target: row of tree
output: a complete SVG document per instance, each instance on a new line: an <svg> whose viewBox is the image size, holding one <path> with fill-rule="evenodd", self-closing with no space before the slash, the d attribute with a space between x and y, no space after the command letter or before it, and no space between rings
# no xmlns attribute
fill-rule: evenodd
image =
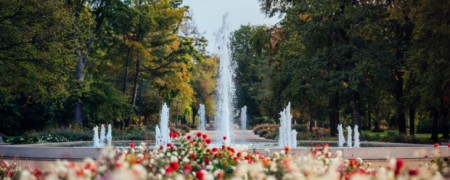
<svg viewBox="0 0 450 180"><path fill-rule="evenodd" d="M199 103L207 104L208 114L214 113L214 99L213 94L218 58L207 54L204 49L208 42L197 31L187 7L181 6L181 1L173 0L34 0L19 0L7 1L1 0L0 8L0 132L8 134L16 134L32 129L40 129L50 126L67 126L75 123L89 127L94 124L110 122L122 127L157 122L159 112L163 102L168 102L172 109L171 113L182 121L193 123Z"/></svg>
<svg viewBox="0 0 450 180"><path fill-rule="evenodd" d="M282 19L275 27L257 26L243 26L232 34L230 46L233 58L237 63L238 106L250 105L249 113L252 118L274 119L279 111L290 101L293 105L296 119L302 119L313 126L313 119L328 119L325 124L330 128L331 135L335 137L337 124L344 122L367 129L380 130L380 120L387 119L391 127L398 128L400 134L407 134L407 115L409 119L409 134L414 136L416 123L420 119L432 119L432 139L437 140L439 131L444 138L448 138L450 101L450 22L448 18L450 14L450 2L446 0L394 0L390 1L340 0L260 0L262 11L269 16L281 15Z"/></svg>

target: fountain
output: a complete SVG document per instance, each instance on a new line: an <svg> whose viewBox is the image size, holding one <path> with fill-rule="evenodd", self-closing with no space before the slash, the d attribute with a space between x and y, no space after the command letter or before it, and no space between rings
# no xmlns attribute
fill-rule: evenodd
<svg viewBox="0 0 450 180"><path fill-rule="evenodd" d="M99 141L98 130L98 126L95 126L93 129L94 133L93 140L93 147L98 148L102 147L101 146Z"/></svg>
<svg viewBox="0 0 450 180"><path fill-rule="evenodd" d="M108 130L106 138L107 146L111 146L112 144L112 129L111 124L108 124Z"/></svg>
<svg viewBox="0 0 450 180"><path fill-rule="evenodd" d="M105 145L106 137L105 128L104 124L101 124L100 139L100 147L104 147Z"/></svg>
<svg viewBox="0 0 450 180"><path fill-rule="evenodd" d="M345 138L343 132L343 128L342 124L339 124L338 127L338 147L343 147L345 142Z"/></svg>
<svg viewBox="0 0 450 180"><path fill-rule="evenodd" d="M219 75L217 84L217 111L216 113L217 127L216 127L219 132L219 137L218 141L221 141L221 137L227 136L226 143L229 142L233 139L232 131L233 119L233 113L234 109L233 107L235 92L235 86L233 81L234 75L234 64L229 56L228 43L228 25L227 20L228 14L223 15L223 22L222 26L215 35L216 35L216 43L218 46L220 58L219 71Z"/></svg>
<svg viewBox="0 0 450 180"><path fill-rule="evenodd" d="M245 106L241 108L241 114L240 118L241 122L241 130L247 130L247 106Z"/></svg>
<svg viewBox="0 0 450 180"><path fill-rule="evenodd" d="M165 102L162 108L160 116L160 121L159 126L158 128L158 124L155 128L155 134L156 146L164 146L168 143L172 142L172 141L169 135L170 131L169 126L169 109L166 103Z"/></svg>
<svg viewBox="0 0 450 180"><path fill-rule="evenodd" d="M354 130L354 146L355 148L359 148L360 146L360 142L359 137L360 135L358 129L358 125L355 125Z"/></svg>
<svg viewBox="0 0 450 180"><path fill-rule="evenodd" d="M290 101L287 106L284 110L280 112L280 120L279 137L279 141L278 143L280 147L288 146L293 148L297 147L297 141L296 137L297 133L296 130L292 130L291 127L292 115L290 112L290 106L291 108Z"/></svg>
<svg viewBox="0 0 450 180"><path fill-rule="evenodd" d="M348 126L347 129L347 147L351 148L352 146L352 135L351 137L352 131L351 126Z"/></svg>
<svg viewBox="0 0 450 180"><path fill-rule="evenodd" d="M205 106L204 104L200 104L199 113L198 111L199 117L199 130L203 132L206 130L206 123L205 110Z"/></svg>

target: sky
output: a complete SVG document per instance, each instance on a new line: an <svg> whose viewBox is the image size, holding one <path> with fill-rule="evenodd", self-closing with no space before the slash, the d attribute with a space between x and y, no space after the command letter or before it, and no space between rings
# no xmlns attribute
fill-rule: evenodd
<svg viewBox="0 0 450 180"><path fill-rule="evenodd" d="M193 12L193 19L200 32L204 35L209 42L207 50L214 53L218 51L215 45L215 38L214 34L222 25L222 18L225 13L229 13L228 17L229 29L230 32L237 30L240 26L249 24L254 25L274 25L281 20L277 18L268 18L261 12L258 0L183 0L183 5L189 6L191 11Z"/></svg>

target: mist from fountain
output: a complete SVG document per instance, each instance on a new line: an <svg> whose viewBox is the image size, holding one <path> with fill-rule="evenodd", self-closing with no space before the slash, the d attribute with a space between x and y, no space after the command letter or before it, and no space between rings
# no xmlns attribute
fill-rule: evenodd
<svg viewBox="0 0 450 180"><path fill-rule="evenodd" d="M360 141L359 137L360 135L358 129L358 125L355 125L354 130L354 146L355 148L359 148L360 146Z"/></svg>
<svg viewBox="0 0 450 180"><path fill-rule="evenodd" d="M93 129L94 133L93 138L93 147L96 148L100 148L101 146L99 141L98 130L98 126L95 126Z"/></svg>
<svg viewBox="0 0 450 180"><path fill-rule="evenodd" d="M219 71L217 85L217 106L216 117L217 125L216 127L219 133L219 137L218 141L221 141L222 137L227 136L225 143L229 143L233 138L232 129L233 123L233 118L234 106L233 108L235 93L235 86L233 80L234 76L235 76L234 72L235 66L230 57L228 46L229 37L227 17L229 16L227 12L223 17L222 27L215 33L216 39L216 43L218 47L220 58Z"/></svg>
<svg viewBox="0 0 450 180"><path fill-rule="evenodd" d="M352 130L351 126L348 126L347 129L347 147L351 148L352 146Z"/></svg>
<svg viewBox="0 0 450 180"><path fill-rule="evenodd" d="M158 125L155 127L155 136L156 146L164 146L168 143L172 142L172 141L169 134L170 133L169 122L169 109L166 103L164 103L160 114L160 119L159 128Z"/></svg>
<svg viewBox="0 0 450 180"><path fill-rule="evenodd" d="M344 138L343 128L342 124L339 124L337 130L338 128L338 147L343 147L345 142L345 136Z"/></svg>
<svg viewBox="0 0 450 180"><path fill-rule="evenodd" d="M206 121L205 110L205 106L204 104L200 104L200 107L198 112L199 118L199 130L203 132L206 130Z"/></svg>
<svg viewBox="0 0 450 180"><path fill-rule="evenodd" d="M100 147L104 147L105 146L106 136L105 128L104 124L101 124L100 139L100 143L99 141Z"/></svg>
<svg viewBox="0 0 450 180"><path fill-rule="evenodd" d="M112 129L111 124L108 124L108 129L106 137L106 144L107 146L111 146L112 144Z"/></svg>
<svg viewBox="0 0 450 180"><path fill-rule="evenodd" d="M247 106L245 106L241 108L240 116L241 124L241 130L247 130Z"/></svg>
<svg viewBox="0 0 450 180"><path fill-rule="evenodd" d="M280 119L279 138L279 143L278 143L280 147L288 146L292 148L298 147L297 146L297 134L296 130L291 130L292 115L290 111L291 103L290 105L290 101L287 106L284 110L280 112Z"/></svg>
<svg viewBox="0 0 450 180"><path fill-rule="evenodd" d="M160 146L163 144L162 140L161 133L160 129L158 125L156 125L155 130L155 146L159 147Z"/></svg>

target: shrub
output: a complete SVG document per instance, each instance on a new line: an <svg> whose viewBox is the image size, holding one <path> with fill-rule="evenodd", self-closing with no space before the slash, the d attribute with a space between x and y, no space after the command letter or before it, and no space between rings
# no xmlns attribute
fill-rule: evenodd
<svg viewBox="0 0 450 180"><path fill-rule="evenodd" d="M432 120L423 120L419 121L419 122L417 126L417 131L415 132L420 133L432 133Z"/></svg>

